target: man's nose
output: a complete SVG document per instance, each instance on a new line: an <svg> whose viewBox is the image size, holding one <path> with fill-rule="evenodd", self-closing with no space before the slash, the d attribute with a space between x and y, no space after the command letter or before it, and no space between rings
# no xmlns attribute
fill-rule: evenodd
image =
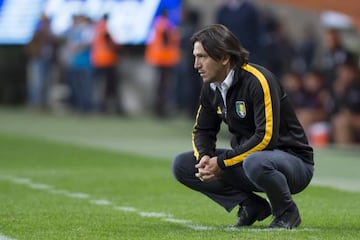
<svg viewBox="0 0 360 240"><path fill-rule="evenodd" d="M199 61L196 59L194 61L194 68L197 69L200 67Z"/></svg>

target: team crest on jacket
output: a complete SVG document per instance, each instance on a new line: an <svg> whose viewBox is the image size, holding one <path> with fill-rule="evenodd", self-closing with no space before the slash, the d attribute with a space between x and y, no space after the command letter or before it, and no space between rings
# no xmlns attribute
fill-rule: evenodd
<svg viewBox="0 0 360 240"><path fill-rule="evenodd" d="M236 111L239 117L241 118L245 118L246 114L246 106L244 101L236 101Z"/></svg>

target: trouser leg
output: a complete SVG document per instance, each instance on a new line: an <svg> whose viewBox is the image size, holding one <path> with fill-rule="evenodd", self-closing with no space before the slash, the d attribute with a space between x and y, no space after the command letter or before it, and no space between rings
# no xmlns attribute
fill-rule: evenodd
<svg viewBox="0 0 360 240"><path fill-rule="evenodd" d="M121 87L122 87L119 76L117 72L116 66L111 66L104 68L104 70L106 79L105 98L105 99L108 109L113 110L118 113L120 114L124 112L121 96L122 91Z"/></svg>
<svg viewBox="0 0 360 240"><path fill-rule="evenodd" d="M28 90L28 101L30 105L35 107L39 107L41 103L41 97L40 99L41 94L42 80L40 62L39 60L31 60L29 63L28 69L29 73L29 80L28 85L29 83Z"/></svg>
<svg viewBox="0 0 360 240"><path fill-rule="evenodd" d="M186 186L194 190L201 192L223 207L228 211L230 211L236 206L249 199L260 198L252 192L258 190L247 178L241 168L236 168L225 170L222 175L222 179L208 182L201 182L194 174L199 171L194 166L198 163L192 152L187 152L177 156L174 160L172 167L173 174L177 180ZM217 154L219 154L222 150L218 150ZM233 187L237 184L237 188Z"/></svg>
<svg viewBox="0 0 360 240"><path fill-rule="evenodd" d="M292 206L293 202L291 194L297 193L303 190L310 182L313 175L313 166L304 162L300 158L285 152L278 150L274 150L272 151L263 151L254 153L248 156L244 161L243 166L245 173L251 181L263 191L266 193L272 207L273 213L276 216L280 216L288 208Z"/></svg>

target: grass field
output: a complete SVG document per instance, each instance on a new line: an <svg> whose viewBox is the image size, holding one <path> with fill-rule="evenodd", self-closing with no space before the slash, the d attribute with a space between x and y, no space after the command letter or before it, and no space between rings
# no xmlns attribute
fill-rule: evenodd
<svg viewBox="0 0 360 240"><path fill-rule="evenodd" d="M360 174L360 152L358 148L344 149L332 148L316 150L316 174L312 186L294 197L301 211L303 222L299 228L291 231L283 230L266 230L271 218L244 229L234 229L229 226L235 222L236 210L229 214L204 196L186 189L174 180L170 172L171 159L176 153L190 149L190 132L193 122L182 119L160 122L150 118L124 119L113 117L102 117L58 116L31 112L21 109L13 110L0 108L0 240L13 239L173 239L360 239ZM222 139L220 144L226 145L226 141Z"/></svg>

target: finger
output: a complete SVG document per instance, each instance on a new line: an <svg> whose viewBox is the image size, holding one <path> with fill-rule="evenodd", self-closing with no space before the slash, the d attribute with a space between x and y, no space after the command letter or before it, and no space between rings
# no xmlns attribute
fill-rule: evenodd
<svg viewBox="0 0 360 240"><path fill-rule="evenodd" d="M210 174L206 172L197 172L199 173L195 173L195 176L199 178L202 178L204 176Z"/></svg>
<svg viewBox="0 0 360 240"><path fill-rule="evenodd" d="M196 173L195 175L200 181L204 181L204 180L201 174L200 173Z"/></svg>
<svg viewBox="0 0 360 240"><path fill-rule="evenodd" d="M205 180L210 179L215 177L215 175L213 174L208 174L204 175L201 175L201 177Z"/></svg>
<svg viewBox="0 0 360 240"><path fill-rule="evenodd" d="M203 168L199 168L198 171L198 172L202 177L202 175L206 175L213 174L213 173Z"/></svg>
<svg viewBox="0 0 360 240"><path fill-rule="evenodd" d="M210 158L209 156L203 156L200 160L195 166L197 168L205 167L207 164Z"/></svg>
<svg viewBox="0 0 360 240"><path fill-rule="evenodd" d="M194 166L197 168L204 168L206 165L206 163L202 161L201 161Z"/></svg>
<svg viewBox="0 0 360 240"><path fill-rule="evenodd" d="M214 173L208 171L203 169L199 169L198 173L194 174L198 177L201 177L214 175Z"/></svg>
<svg viewBox="0 0 360 240"><path fill-rule="evenodd" d="M212 175L206 175L202 176L200 180L204 182L207 182L212 181L218 179L214 174L210 174Z"/></svg>
<svg viewBox="0 0 360 240"><path fill-rule="evenodd" d="M204 155L200 160L201 162L208 161L210 158L210 156L206 155Z"/></svg>

